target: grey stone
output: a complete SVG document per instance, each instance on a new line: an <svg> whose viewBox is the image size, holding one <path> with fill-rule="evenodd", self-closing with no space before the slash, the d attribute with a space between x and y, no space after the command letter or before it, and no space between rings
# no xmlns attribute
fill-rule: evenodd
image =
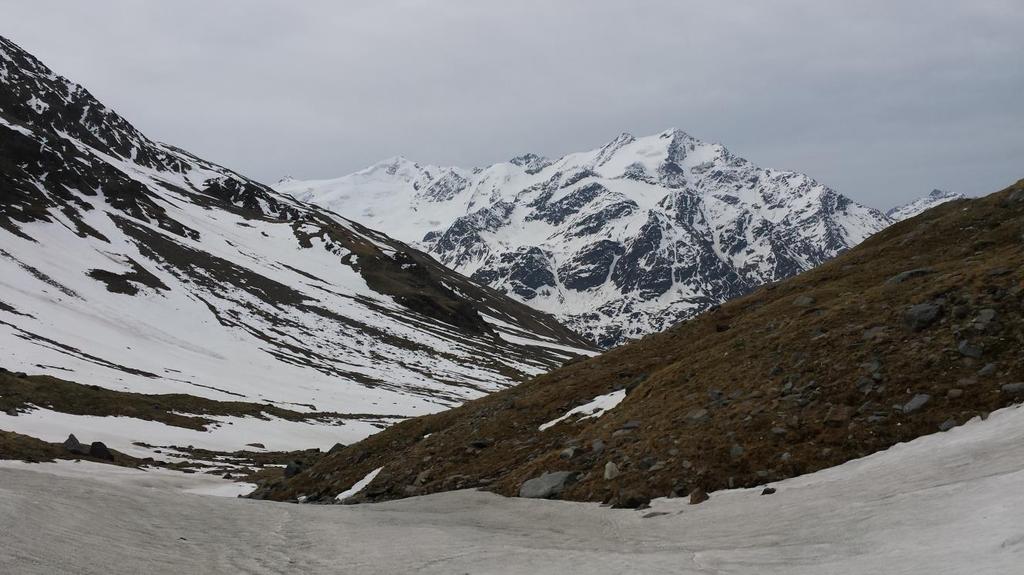
<svg viewBox="0 0 1024 575"><path fill-rule="evenodd" d="M1019 382L1015 383L1004 384L1001 388L1002 392L1011 395L1024 395L1024 382Z"/></svg>
<svg viewBox="0 0 1024 575"><path fill-rule="evenodd" d="M97 441L92 443L89 448L88 454L92 457L109 461L113 461L114 459L113 453L109 450L105 444Z"/></svg>
<svg viewBox="0 0 1024 575"><path fill-rule="evenodd" d="M800 295L793 300L793 305L800 307L807 307L815 304L816 301L814 297L806 295Z"/></svg>
<svg viewBox="0 0 1024 575"><path fill-rule="evenodd" d="M491 446L495 442L491 439L483 438L479 438L470 442L469 446L474 449L483 449Z"/></svg>
<svg viewBox="0 0 1024 575"><path fill-rule="evenodd" d="M996 310L991 308L981 309L973 321L972 324L975 329L979 331L984 331L990 328L997 316Z"/></svg>
<svg viewBox="0 0 1024 575"><path fill-rule="evenodd" d="M20 414L16 408L11 408L7 410L6 409L5 414L12 417L16 417Z"/></svg>
<svg viewBox="0 0 1024 575"><path fill-rule="evenodd" d="M997 365L994 363L988 363L980 369L977 373L978 376L987 377L993 375L997 369Z"/></svg>
<svg viewBox="0 0 1024 575"><path fill-rule="evenodd" d="M953 388L947 391L947 397L951 399L955 399L959 398L963 396L963 390L958 388Z"/></svg>
<svg viewBox="0 0 1024 575"><path fill-rule="evenodd" d="M778 436L783 436L787 434L787 429L783 427L773 427L771 430L772 434Z"/></svg>
<svg viewBox="0 0 1024 575"><path fill-rule="evenodd" d="M304 470L304 466L302 462L296 460L288 463L285 468L284 472L284 476L287 478L293 477L300 473Z"/></svg>
<svg viewBox="0 0 1024 575"><path fill-rule="evenodd" d="M981 357L983 353L983 348L979 345L970 343L968 340L961 340L958 345L958 350L963 356L977 359Z"/></svg>
<svg viewBox="0 0 1024 575"><path fill-rule="evenodd" d="M919 268L915 269L904 271L886 280L886 285L898 285L908 280L930 274L934 273L934 270L926 268Z"/></svg>
<svg viewBox="0 0 1024 575"><path fill-rule="evenodd" d="M710 499L709 495L707 493L704 489L698 487L690 492L690 504L693 505L699 504Z"/></svg>
<svg viewBox="0 0 1024 575"><path fill-rule="evenodd" d="M559 457L563 459L572 459L576 454L576 448L572 447L568 447L559 452Z"/></svg>
<svg viewBox="0 0 1024 575"><path fill-rule="evenodd" d="M686 414L686 419L691 422L696 423L707 421L709 418L709 414L708 409L698 408L690 411Z"/></svg>
<svg viewBox="0 0 1024 575"><path fill-rule="evenodd" d="M905 413L911 413L917 411L930 401L931 397L929 394L917 394L909 401L903 405L902 410Z"/></svg>
<svg viewBox="0 0 1024 575"><path fill-rule="evenodd" d="M71 453L80 455L84 455L88 453L88 448L84 445L72 434L63 442L64 448Z"/></svg>
<svg viewBox="0 0 1024 575"><path fill-rule="evenodd" d="M265 449L265 445L261 443L250 443L245 445L248 447L252 447L261 449Z"/></svg>
<svg viewBox="0 0 1024 575"><path fill-rule="evenodd" d="M731 447L730 451L730 455L732 459L737 459L743 456L744 450L742 446L736 444Z"/></svg>
<svg viewBox="0 0 1024 575"><path fill-rule="evenodd" d="M605 464L603 476L605 480L612 480L619 476L620 472L617 466L614 462L609 461Z"/></svg>
<svg viewBox="0 0 1024 575"><path fill-rule="evenodd" d="M922 303L910 307L904 313L904 325L913 332L921 331L930 326L938 320L942 312L941 306L933 303Z"/></svg>
<svg viewBox="0 0 1024 575"><path fill-rule="evenodd" d="M555 497L563 491L566 485L570 483L576 476L576 472L564 471L545 473L538 477L525 481L520 487L518 495L524 498L534 498L543 499Z"/></svg>
<svg viewBox="0 0 1024 575"><path fill-rule="evenodd" d="M942 433L949 430L956 426L956 421L953 419L947 419L940 424L938 428Z"/></svg>
<svg viewBox="0 0 1024 575"><path fill-rule="evenodd" d="M596 454L600 454L605 448L605 443L599 439L595 439L591 444L592 451Z"/></svg>
<svg viewBox="0 0 1024 575"><path fill-rule="evenodd" d="M761 495L771 495L776 493L776 489L771 487L765 487L761 493Z"/></svg>
<svg viewBox="0 0 1024 575"><path fill-rule="evenodd" d="M634 420L630 420L623 424L620 428L622 430L631 430L639 428L641 424L640 421Z"/></svg>

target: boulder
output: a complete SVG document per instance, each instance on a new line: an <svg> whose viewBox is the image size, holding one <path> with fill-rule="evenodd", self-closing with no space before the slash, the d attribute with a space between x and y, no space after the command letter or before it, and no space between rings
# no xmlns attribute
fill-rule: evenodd
<svg viewBox="0 0 1024 575"><path fill-rule="evenodd" d="M690 492L690 504L693 505L699 504L710 499L708 493L703 489L698 487Z"/></svg>
<svg viewBox="0 0 1024 575"><path fill-rule="evenodd" d="M578 473L567 471L560 471L558 472L547 472L538 477L527 480L521 485L518 493L519 497L545 499L555 497L561 493L567 485L572 483Z"/></svg>
<svg viewBox="0 0 1024 575"><path fill-rule="evenodd" d="M949 430L956 426L956 420L951 418L942 422L938 427L939 431L944 432Z"/></svg>
<svg viewBox="0 0 1024 575"><path fill-rule="evenodd" d="M777 490L775 488L769 487L765 487L761 493L761 495L768 495L775 494Z"/></svg>
<svg viewBox="0 0 1024 575"><path fill-rule="evenodd" d="M910 307L904 313L903 321L906 328L915 332L921 331L927 328L937 321L941 315L943 309L940 305L932 303L922 303Z"/></svg>
<svg viewBox="0 0 1024 575"><path fill-rule="evenodd" d="M800 295L793 300L793 305L799 307L808 307L814 305L816 301L814 297L807 295Z"/></svg>
<svg viewBox="0 0 1024 575"><path fill-rule="evenodd" d="M902 411L908 414L917 411L930 401L931 397L929 394L917 394L902 407Z"/></svg>
<svg viewBox="0 0 1024 575"><path fill-rule="evenodd" d="M609 461L605 464L604 473L604 480L612 480L619 476L620 472L617 466L614 462Z"/></svg>
<svg viewBox="0 0 1024 575"><path fill-rule="evenodd" d="M266 449L265 445L261 443L250 443L245 446L250 447L261 449Z"/></svg>
<svg viewBox="0 0 1024 575"><path fill-rule="evenodd" d="M104 443L96 441L92 443L89 448L88 455L95 458L110 461L114 460L113 454Z"/></svg>
<svg viewBox="0 0 1024 575"><path fill-rule="evenodd" d="M958 350L962 356L977 359L982 357L983 349L980 345L971 343L967 340L961 340L958 345Z"/></svg>
<svg viewBox="0 0 1024 575"><path fill-rule="evenodd" d="M898 285L906 281L934 273L934 270L926 268L918 268L916 269L904 271L886 280L886 285Z"/></svg>
<svg viewBox="0 0 1024 575"><path fill-rule="evenodd" d="M1024 382L1018 382L1016 383L1012 383L1006 384L1001 387L1002 392L1008 395L1019 396L1024 396Z"/></svg>
<svg viewBox="0 0 1024 575"><path fill-rule="evenodd" d="M83 445L72 433L63 443L64 448L71 453L79 455L84 455L88 454L89 450L85 445Z"/></svg>

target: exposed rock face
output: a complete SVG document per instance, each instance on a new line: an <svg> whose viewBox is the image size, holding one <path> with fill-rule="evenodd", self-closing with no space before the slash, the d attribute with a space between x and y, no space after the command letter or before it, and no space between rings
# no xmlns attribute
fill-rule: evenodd
<svg viewBox="0 0 1024 575"><path fill-rule="evenodd" d="M548 161L532 154L475 170L424 166L399 157L335 180L305 182L292 180L280 183L277 189L335 210L408 241L418 242L445 265L551 314L600 345L609 346L662 329L763 284L788 277L831 258L891 223L884 214L857 204L802 174L759 168L717 144L704 143L679 130L671 130L639 139L625 133L601 148Z"/></svg>
<svg viewBox="0 0 1024 575"><path fill-rule="evenodd" d="M177 148L151 140L77 84L62 78L8 40L0 38L0 341L7 367L70 377L99 386L293 405L365 416L413 415L455 404L510 385L525 376L545 371L573 357L573 348L590 346L551 317L468 279L408 245L321 208L307 204ZM425 201L447 203L470 184L468 177L454 173L423 186ZM523 285L539 286L549 280L523 268L515 275ZM479 234L486 226L475 223L468 231Z"/></svg>

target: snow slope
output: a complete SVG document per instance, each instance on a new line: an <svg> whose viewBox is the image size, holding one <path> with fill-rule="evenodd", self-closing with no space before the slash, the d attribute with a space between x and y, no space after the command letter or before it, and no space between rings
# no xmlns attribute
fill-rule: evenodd
<svg viewBox="0 0 1024 575"><path fill-rule="evenodd" d="M275 189L347 214L365 224L419 245L450 267L555 316L596 343L607 346L662 329L764 283L788 277L829 259L891 223L884 214L857 204L803 174L759 168L718 144L705 143L675 129L638 139L626 133L598 149L549 160L530 154L484 168L470 169L426 166L396 157L338 179L313 181L283 180Z"/></svg>
<svg viewBox="0 0 1024 575"><path fill-rule="evenodd" d="M886 212L887 216L895 221L901 221L915 216L929 209L947 202L966 198L965 194L935 189L927 195L916 199L911 202L895 207Z"/></svg>
<svg viewBox="0 0 1024 575"><path fill-rule="evenodd" d="M67 463L56 465L0 464L0 524L6 525L0 563L23 575L59 572L92 573L337 573L367 574L384 573L643 573L795 575L886 573L909 575L1005 575L1019 572L1024 555L1024 410L1012 406L944 433L933 434L827 470L774 484L776 494L763 497L758 489L715 492L707 502L691 507L682 499L656 500L648 511L612 510L592 504L506 498L465 490L372 505L297 505L204 496L183 491L211 492L210 478Z"/></svg>
<svg viewBox="0 0 1024 575"><path fill-rule="evenodd" d="M0 38L0 297L0 366L12 371L48 374L85 384L144 393L182 393L222 400L271 403L301 411L330 411L358 415L340 435L352 442L397 417L429 413L503 387L589 351L585 342L543 314L470 281L409 246L327 211L304 203L174 147L152 141L77 85L59 76L6 39ZM285 445L310 434L301 425L276 427L301 431ZM24 425L25 416L1 425Z"/></svg>

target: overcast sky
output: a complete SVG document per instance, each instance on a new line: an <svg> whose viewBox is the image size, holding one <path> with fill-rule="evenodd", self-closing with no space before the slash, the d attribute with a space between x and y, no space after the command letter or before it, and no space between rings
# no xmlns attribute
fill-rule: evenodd
<svg viewBox="0 0 1024 575"><path fill-rule="evenodd" d="M676 126L703 140L717 141L761 166L802 171L864 203L885 208L938 188L983 195L1024 176L1024 2L1019 0L787 1L502 0L218 1L0 0L0 32L87 88L153 138L171 143L268 183L288 174L300 178L334 178L395 154L442 165L484 165L530 151L550 156L595 148L624 131L642 136Z"/></svg>

